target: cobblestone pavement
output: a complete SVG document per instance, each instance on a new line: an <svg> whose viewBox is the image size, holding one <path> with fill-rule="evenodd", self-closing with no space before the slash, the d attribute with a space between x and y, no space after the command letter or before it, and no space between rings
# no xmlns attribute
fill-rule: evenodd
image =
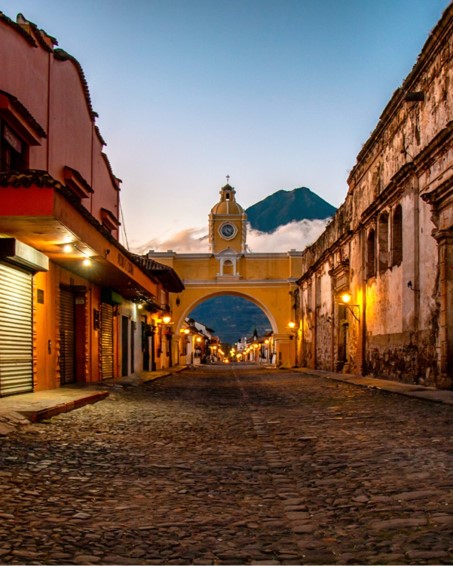
<svg viewBox="0 0 453 566"><path fill-rule="evenodd" d="M214 366L192 370L146 384L113 392L107 400L26 427L0 439L0 562L6 564L449 564L453 563L453 430L452 407L390 394L295 372L235 366Z"/></svg>

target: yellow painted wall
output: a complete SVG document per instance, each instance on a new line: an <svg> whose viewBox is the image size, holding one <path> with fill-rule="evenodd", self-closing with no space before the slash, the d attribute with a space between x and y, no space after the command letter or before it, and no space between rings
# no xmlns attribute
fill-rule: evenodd
<svg viewBox="0 0 453 566"><path fill-rule="evenodd" d="M294 319L293 300L289 292L295 288L294 280L300 276L301 252L258 254L245 254L237 256L237 268L238 276L220 276L220 259L212 254L177 254L173 252L166 252L149 255L155 260L172 267L183 281L186 288L180 295L170 297L174 323L174 331L177 336L185 319L196 306L208 299L222 295L236 295L249 300L261 308L269 319L277 344L277 356L279 364L287 367L295 365L295 348L291 348L290 332L287 326L289 321Z"/></svg>

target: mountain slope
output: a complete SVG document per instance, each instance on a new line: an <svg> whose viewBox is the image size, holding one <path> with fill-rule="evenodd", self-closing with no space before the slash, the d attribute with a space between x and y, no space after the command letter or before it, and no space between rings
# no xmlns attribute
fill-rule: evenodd
<svg viewBox="0 0 453 566"><path fill-rule="evenodd" d="M280 190L261 201L253 205L246 209L246 213L251 226L255 229L264 232L271 233L279 227L287 224L293 221L323 219L330 217L335 213L336 209L309 189L305 187L301 187L290 191L284 190Z"/></svg>

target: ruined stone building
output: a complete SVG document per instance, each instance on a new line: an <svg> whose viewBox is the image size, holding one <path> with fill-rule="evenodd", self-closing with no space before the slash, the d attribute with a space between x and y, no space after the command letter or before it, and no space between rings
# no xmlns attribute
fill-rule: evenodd
<svg viewBox="0 0 453 566"><path fill-rule="evenodd" d="M299 365L313 368L376 375L390 379L445 388L453 387L453 58L453 5L450 5L426 42L411 72L394 94L384 110L376 127L360 152L348 179L349 188L344 202L321 237L303 253L303 274L298 281L299 293L295 305L299 326L297 348Z"/></svg>

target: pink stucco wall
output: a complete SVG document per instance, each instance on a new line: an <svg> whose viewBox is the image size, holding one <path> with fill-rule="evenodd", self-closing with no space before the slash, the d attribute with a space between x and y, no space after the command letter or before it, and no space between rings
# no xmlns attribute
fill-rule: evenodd
<svg viewBox="0 0 453 566"><path fill-rule="evenodd" d="M100 208L108 209L114 217L118 217L119 199L119 184L111 173L105 159L102 155L103 145L96 131L95 118L81 69L76 60L53 48L48 38L31 25L20 26L4 16L0 16L0 37L1 89L20 102L47 134L47 138L41 138L39 145L31 146L29 152L29 168L46 170L56 179L64 183L64 167L68 166L78 172L94 191L89 198L82 199L82 203L97 220L101 221ZM118 237L117 230L113 230L113 236ZM28 33L29 41L23 32ZM49 45L45 47L46 40Z"/></svg>

